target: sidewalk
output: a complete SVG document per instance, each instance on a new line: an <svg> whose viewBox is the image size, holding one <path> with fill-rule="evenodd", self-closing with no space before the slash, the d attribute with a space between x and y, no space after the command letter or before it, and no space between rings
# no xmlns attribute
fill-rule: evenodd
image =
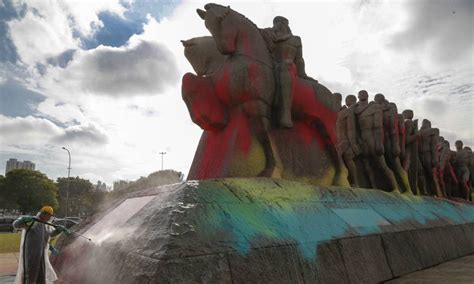
<svg viewBox="0 0 474 284"><path fill-rule="evenodd" d="M0 276L11 275L15 275L17 271L18 261L18 257L19 253L3 253L1 254L0 255Z"/></svg>
<svg viewBox="0 0 474 284"><path fill-rule="evenodd" d="M421 284L425 283L434 284L474 284L474 254L469 255L443 263L434 267L408 274L402 277L386 282L388 284Z"/></svg>
<svg viewBox="0 0 474 284"><path fill-rule="evenodd" d="M17 272L18 261L18 257L19 253L4 253L0 254L0 283L5 284L14 282L16 272Z"/></svg>

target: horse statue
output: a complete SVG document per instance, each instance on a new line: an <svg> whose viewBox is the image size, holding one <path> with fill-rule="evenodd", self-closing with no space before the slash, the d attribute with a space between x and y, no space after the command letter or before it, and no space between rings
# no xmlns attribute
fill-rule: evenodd
<svg viewBox="0 0 474 284"><path fill-rule="evenodd" d="M182 95L190 113L192 120L204 130L187 179L204 179L226 177L243 177L266 176L303 180L323 185L347 185L347 179L335 153L335 124L339 107L334 102L335 98L329 90L315 81L295 77L292 115L295 122L292 129L276 128L272 117L277 87L273 60L259 28L247 18L228 7L215 4L206 4L203 10L196 10L213 37L201 37L182 41L185 48L185 55L198 75L188 73L183 76L182 87Z"/></svg>

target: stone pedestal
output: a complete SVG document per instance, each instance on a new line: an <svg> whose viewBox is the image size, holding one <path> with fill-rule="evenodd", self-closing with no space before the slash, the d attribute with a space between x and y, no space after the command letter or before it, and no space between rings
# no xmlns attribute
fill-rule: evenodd
<svg viewBox="0 0 474 284"><path fill-rule="evenodd" d="M374 283L388 280L474 252L474 206L430 197L408 196L375 190L334 187L322 187L296 182L266 178L190 181L132 193L119 201L107 211L96 215L77 231L92 238L93 242L78 238L60 240L62 254L52 260L61 283L242 283L246 282L279 283Z"/></svg>

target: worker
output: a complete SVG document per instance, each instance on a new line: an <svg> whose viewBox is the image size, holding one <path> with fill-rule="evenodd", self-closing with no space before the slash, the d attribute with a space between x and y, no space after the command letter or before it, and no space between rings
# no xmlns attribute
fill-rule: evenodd
<svg viewBox="0 0 474 284"><path fill-rule="evenodd" d="M13 222L14 229L22 229L18 271L16 277L15 283L21 283L25 284L36 283L42 284L55 282L57 277L49 261L48 252L50 239L55 237L63 232L68 235L72 232L65 227L60 225L51 226L44 223L49 221L52 217L54 212L52 206L43 206L35 217L31 216L22 216Z"/></svg>

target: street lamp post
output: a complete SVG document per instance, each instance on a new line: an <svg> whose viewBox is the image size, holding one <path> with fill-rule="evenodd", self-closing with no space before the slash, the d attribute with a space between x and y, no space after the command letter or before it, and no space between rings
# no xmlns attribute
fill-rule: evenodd
<svg viewBox="0 0 474 284"><path fill-rule="evenodd" d="M69 190L70 175L71 165L71 157L70 152L66 147L62 147L62 149L67 151L68 153L69 160L68 165L68 173L67 180L66 197L66 209L64 221L66 227L66 221L68 214L68 208Z"/></svg>
<svg viewBox="0 0 474 284"><path fill-rule="evenodd" d="M165 152L159 152L159 153L161 156L161 169L163 172L163 161L164 155L167 153Z"/></svg>

